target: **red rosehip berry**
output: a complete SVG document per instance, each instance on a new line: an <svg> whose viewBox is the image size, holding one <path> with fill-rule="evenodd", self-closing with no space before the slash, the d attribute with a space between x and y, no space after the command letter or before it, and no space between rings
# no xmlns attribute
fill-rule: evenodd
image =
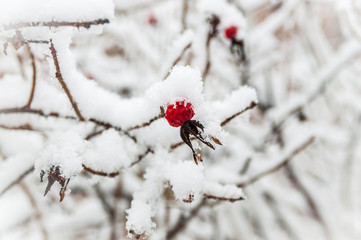
<svg viewBox="0 0 361 240"><path fill-rule="evenodd" d="M236 36L238 29L236 26L232 25L232 26L227 27L224 32L226 38L228 39L232 39Z"/></svg>
<svg viewBox="0 0 361 240"><path fill-rule="evenodd" d="M174 104L172 104L168 106L166 112L165 117L170 125L174 127L178 127L182 126L185 122L192 119L195 114L191 103L183 101L178 101Z"/></svg>
<svg viewBox="0 0 361 240"><path fill-rule="evenodd" d="M151 13L148 17L148 22L150 25L154 25L153 26L157 24L157 18L152 14Z"/></svg>

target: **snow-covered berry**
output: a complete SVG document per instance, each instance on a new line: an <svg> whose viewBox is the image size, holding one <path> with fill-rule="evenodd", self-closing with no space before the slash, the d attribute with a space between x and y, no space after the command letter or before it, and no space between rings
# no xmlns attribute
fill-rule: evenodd
<svg viewBox="0 0 361 240"><path fill-rule="evenodd" d="M236 36L238 29L239 28L233 25L228 27L227 27L224 32L226 38L228 39L232 39Z"/></svg>
<svg viewBox="0 0 361 240"><path fill-rule="evenodd" d="M178 101L174 104L172 104L168 106L166 112L165 117L170 125L174 127L178 127L182 126L185 122L192 119L195 114L191 103L183 101Z"/></svg>

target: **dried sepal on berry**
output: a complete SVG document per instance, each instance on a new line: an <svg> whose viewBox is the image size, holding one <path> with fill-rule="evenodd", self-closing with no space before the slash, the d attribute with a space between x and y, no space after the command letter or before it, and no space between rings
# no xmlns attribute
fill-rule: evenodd
<svg viewBox="0 0 361 240"><path fill-rule="evenodd" d="M58 165L57 167L53 166L54 167L51 167L49 172L48 173L48 182L47 186L45 190L44 197L48 193L55 182L57 182L60 184L61 188L59 193L60 197L60 203L65 197L65 193L67 189L68 184L70 180L70 178L65 178L61 176L61 173L60 168ZM45 174L45 172L41 170L40 177L41 182L43 182L43 178Z"/></svg>
<svg viewBox="0 0 361 240"><path fill-rule="evenodd" d="M206 141L202 135L202 133L204 130L204 126L199 122L195 120L188 120L181 126L180 133L182 140L191 148L193 155L194 160L197 165L199 160L199 163L203 161L200 155L200 154L195 151L191 142L190 136L192 135L206 145L214 150L215 148L210 142Z"/></svg>
<svg viewBox="0 0 361 240"><path fill-rule="evenodd" d="M180 134L183 141L191 148L193 155L194 160L196 164L203 161L199 152L195 151L192 144L192 140L191 136L193 136L200 141L206 145L214 150L215 148L210 142L206 141L202 135L204 131L204 126L200 122L195 120L191 120L195 114L192 104L188 102L182 101L178 101L174 104L168 105L165 115L165 117L170 125L174 127L180 127ZM222 144L219 139L214 137L210 136L213 142L219 145L223 145Z"/></svg>

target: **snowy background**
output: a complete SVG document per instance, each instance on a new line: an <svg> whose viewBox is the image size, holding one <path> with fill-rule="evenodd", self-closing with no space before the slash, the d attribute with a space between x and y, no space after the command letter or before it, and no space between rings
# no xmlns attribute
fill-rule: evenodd
<svg viewBox="0 0 361 240"><path fill-rule="evenodd" d="M24 239L37 240L140 239L287 240L361 240L361 141L361 1L357 0L53 0L0 0L0 240ZM165 117L167 107L182 101L190 103L195 114L192 120L202 124L201 137L189 136L195 152L181 140L179 127L171 127Z"/></svg>

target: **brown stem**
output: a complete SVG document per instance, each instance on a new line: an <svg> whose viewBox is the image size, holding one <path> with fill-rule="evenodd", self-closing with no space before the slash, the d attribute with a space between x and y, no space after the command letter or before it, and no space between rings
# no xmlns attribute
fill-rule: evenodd
<svg viewBox="0 0 361 240"><path fill-rule="evenodd" d="M210 44L212 39L216 36L218 32L217 27L220 22L219 16L213 15L208 19L209 25L210 23L210 28L208 32L206 43L206 62L205 67L203 71L202 76L204 82L209 72L211 64L210 53Z"/></svg>
<svg viewBox="0 0 361 240"><path fill-rule="evenodd" d="M6 52L9 43L17 50L23 46L23 45L31 43L43 44L47 43L48 45L49 41L39 40L30 40L24 39L24 38L20 30L17 29L13 37L6 37L0 36L0 40L4 40L5 41L4 46L4 52L6 56L7 54L7 50Z"/></svg>
<svg viewBox="0 0 361 240"><path fill-rule="evenodd" d="M85 138L85 140L89 140L101 134L105 131L109 129L108 125L107 127L105 127L102 129L98 131L96 131L87 135Z"/></svg>
<svg viewBox="0 0 361 240"><path fill-rule="evenodd" d="M282 230L288 235L289 239L297 240L299 239L288 222L285 218L280 210L280 208L277 203L274 197L268 192L265 192L262 194L265 201L273 213L276 219L276 221L279 225Z"/></svg>
<svg viewBox="0 0 361 240"><path fill-rule="evenodd" d="M42 110L29 108L24 108L14 108L0 109L0 114L6 114L21 113L25 113L37 115L44 117L52 117L64 119L70 119L75 120L76 118L72 116L62 116L58 113L54 112L48 113L50 114L45 114Z"/></svg>
<svg viewBox="0 0 361 240"><path fill-rule="evenodd" d="M203 71L202 76L203 81L205 80L209 72L210 67L211 63L210 58L210 42L212 37L208 34L206 44L206 62L205 67Z"/></svg>
<svg viewBox="0 0 361 240"><path fill-rule="evenodd" d="M136 129L143 128L148 126L155 121L164 117L165 116L165 112L163 107L160 107L161 110L159 114L151 119L149 121L136 126L128 128L127 131L131 131Z"/></svg>
<svg viewBox="0 0 361 240"><path fill-rule="evenodd" d="M216 196L208 194L204 194L204 197L210 199L212 199L220 201L227 201L232 202L244 200L246 199L244 197L234 198L229 198Z"/></svg>
<svg viewBox="0 0 361 240"><path fill-rule="evenodd" d="M38 206L35 198L31 192L28 187L25 183L20 183L20 186L26 195L34 210L36 215L36 219L38 223L41 230L42 236L43 234L43 239L45 240L49 239L47 230L46 229L43 223L43 216Z"/></svg>
<svg viewBox="0 0 361 240"><path fill-rule="evenodd" d="M185 46L180 54L174 61L171 66L169 71L167 73L163 78L164 81L170 74L170 71L183 57L187 49L189 49L191 47L192 43L189 43L189 44Z"/></svg>
<svg viewBox="0 0 361 240"><path fill-rule="evenodd" d="M331 236L326 224L318 208L317 204L312 195L308 190L302 183L298 177L290 164L286 164L285 168L287 172L287 176L288 178L295 188L304 198L310 211L312 216L318 221L322 228L324 232L326 239L331 239Z"/></svg>
<svg viewBox="0 0 361 240"><path fill-rule="evenodd" d="M250 102L252 103L247 107L241 111L229 117L223 121L222 121L220 125L223 127L223 126L227 124L236 117L242 114L248 110L252 109L256 106L258 105L254 102Z"/></svg>
<svg viewBox="0 0 361 240"><path fill-rule="evenodd" d="M109 19L103 18L105 19L98 19L93 21L75 22L58 21L40 22L23 22L12 24L6 25L4 26L4 30L11 30L28 27L36 27L43 26L51 28L49 27L62 27L67 26L79 28L82 27L88 29L92 26L95 25L101 25L109 23Z"/></svg>
<svg viewBox="0 0 361 240"><path fill-rule="evenodd" d="M1 196L10 189L14 186L18 184L20 182L29 174L34 170L34 166L33 166L27 170L20 175L19 175L17 179L16 179L12 182L5 188L0 192L0 196Z"/></svg>
<svg viewBox="0 0 361 240"><path fill-rule="evenodd" d="M115 220L116 216L116 212L115 210L107 200L107 196L105 194L100 188L99 184L98 184L94 186L94 187L96 194L99 199L106 214L108 215L109 221L111 223Z"/></svg>
<svg viewBox="0 0 361 240"><path fill-rule="evenodd" d="M0 128L8 130L16 130L31 131L39 131L34 129L33 129L31 125L30 124L26 124L18 126L5 126L7 125L0 124Z"/></svg>
<svg viewBox="0 0 361 240"><path fill-rule="evenodd" d="M108 173L106 172L95 170L83 164L82 165L84 169L84 170L92 174L101 176L108 177L112 178L118 176L121 172L122 169L120 170ZM153 150L149 147L143 154L139 155L137 160L132 163L131 163L129 167L131 167L137 164L141 161L142 161L145 156L149 153L153 152Z"/></svg>
<svg viewBox="0 0 361 240"><path fill-rule="evenodd" d="M201 208L205 205L206 201L204 198L203 200L198 206L191 210L190 214L187 216L183 214L180 216L176 224L167 232L166 237L167 240L173 239L177 234L186 228L188 223L196 216Z"/></svg>
<svg viewBox="0 0 361 240"><path fill-rule="evenodd" d="M182 10L181 21L182 28L181 32L184 32L187 28L187 24L186 20L188 12L188 0L183 0L182 6Z"/></svg>
<svg viewBox="0 0 361 240"><path fill-rule="evenodd" d="M25 107L28 108L30 108L32 102L34 97L34 95L36 84L37 73L36 72L36 67L35 58L28 44L27 47L31 60L32 68L33 72L32 79L32 85L31 90L28 101Z"/></svg>
<svg viewBox="0 0 361 240"><path fill-rule="evenodd" d="M78 107L77 104L72 96L68 87L65 82L61 73L61 72L57 56L57 52L51 39L50 41L51 45L50 48L54 63L55 67L56 67L56 71L55 75L60 84L61 85L69 100L80 122L81 121L85 121L84 117L82 116Z"/></svg>
<svg viewBox="0 0 361 240"><path fill-rule="evenodd" d="M279 163L276 165L257 174L242 182L237 185L237 187L245 187L251 184L274 172L278 170L284 166L300 152L304 150L306 148L314 141L314 137L310 137L309 139L296 148Z"/></svg>
<svg viewBox="0 0 361 240"><path fill-rule="evenodd" d="M31 114L38 115L46 118L51 117L62 119L65 119L76 120L76 118L72 116L63 116L56 112L52 112L48 114L45 114L42 110L36 109L26 108L22 107L24 108L16 108L0 109L0 114L26 113ZM128 132L121 129L120 127L114 126L109 123L104 122L93 118L90 119L86 121L91 122L97 125L102 126L106 128L112 128L122 133L131 139L135 142L137 142L136 138L128 133Z"/></svg>

